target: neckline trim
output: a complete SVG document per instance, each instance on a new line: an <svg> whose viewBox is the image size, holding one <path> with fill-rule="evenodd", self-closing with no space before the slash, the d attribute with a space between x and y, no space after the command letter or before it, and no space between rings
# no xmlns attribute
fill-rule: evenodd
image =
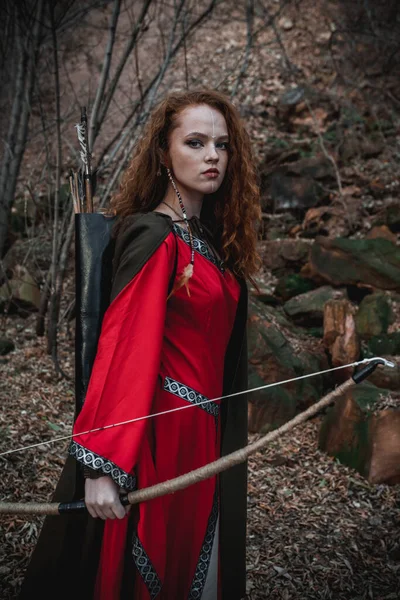
<svg viewBox="0 0 400 600"><path fill-rule="evenodd" d="M208 260L215 266L216 266L221 273L225 273L225 267L223 261L217 260L215 256L211 252L207 244L202 240L194 235L193 236L194 250L202 256ZM186 244L190 246L190 238L189 234L186 229L181 226L173 221L173 229L178 235Z"/></svg>

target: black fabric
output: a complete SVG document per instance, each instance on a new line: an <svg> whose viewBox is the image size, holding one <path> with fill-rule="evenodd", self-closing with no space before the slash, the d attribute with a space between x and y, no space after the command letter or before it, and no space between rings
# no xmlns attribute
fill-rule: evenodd
<svg viewBox="0 0 400 600"><path fill-rule="evenodd" d="M77 412L81 407L95 356L102 318L108 305L138 272L172 230L172 219L167 214L153 213L131 215L125 219L116 240L112 239L113 220L101 215L93 214L77 215L77 252L79 260L88 260L90 268L84 266L82 272L77 258L77 301L80 305L77 309L77 334L85 338L76 349L77 384ZM66 515L46 518L40 536L28 567L19 600L27 600L37 596L42 600L59 599L87 600L91 598L100 550L103 522L88 515ZM221 547L223 600L239 600L245 596L245 563L247 470L246 465L239 465L222 474L220 479L222 504L221 517ZM228 346L225 362L223 395L247 389L247 347L246 343L247 289L245 281L241 280L241 292L232 334ZM221 413L223 426L222 453L227 454L247 444L247 403L244 395L224 401ZM77 500L83 497L83 475L75 460L68 457L53 498L54 502ZM96 239L93 251L89 247L93 235ZM176 258L170 285L171 290L176 269ZM112 253L113 276L109 276ZM129 245L134 238L137 243Z"/></svg>
<svg viewBox="0 0 400 600"><path fill-rule="evenodd" d="M114 252L114 241L111 237L111 232L115 222L115 217L107 217L99 213L80 213L75 215L75 234L76 312L75 347L75 396L76 400L75 417L79 414L83 404L94 360L103 317L110 300L112 273L112 259Z"/></svg>
<svg viewBox="0 0 400 600"><path fill-rule="evenodd" d="M82 407L95 357L103 318L109 304L142 267L154 251L154 238L160 243L167 237L171 230L168 220L153 213L146 214L138 213L127 218L120 236L115 240L112 234L117 224L117 217L109 217L99 213L81 213L75 215L75 248L76 298L75 363L75 395L76 399L75 418L79 413ZM135 245L135 252L130 252L130 241L135 238L142 240L140 245ZM169 284L169 291L172 290L176 271L177 257L176 251L174 271ZM114 275L118 265L118 278Z"/></svg>
<svg viewBox="0 0 400 600"><path fill-rule="evenodd" d="M140 270L158 247L166 238L172 229L172 221L170 217L162 213L154 212L149 213L137 213L126 218L124 225L121 229L115 243L115 248L113 262L113 283L111 293L111 302L118 294L131 280ZM170 281L169 290L171 290L172 286ZM135 239L135 244L129 243ZM140 244L136 241L140 239Z"/></svg>
<svg viewBox="0 0 400 600"><path fill-rule="evenodd" d="M220 525L221 573L223 600L239 600L245 596L246 590L246 532L247 510L247 462L235 466L220 475L221 504ZM248 297L246 282L241 280L241 293L238 305L234 328L228 347L225 359L224 380L224 388L223 395L241 392L248 389L247 317ZM246 446L248 442L248 422L247 393L222 400L221 414L222 420L222 443L221 454L226 455L238 449Z"/></svg>

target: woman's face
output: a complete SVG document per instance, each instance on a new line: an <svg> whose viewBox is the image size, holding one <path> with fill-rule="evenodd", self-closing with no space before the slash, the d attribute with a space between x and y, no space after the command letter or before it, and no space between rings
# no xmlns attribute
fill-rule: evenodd
<svg viewBox="0 0 400 600"><path fill-rule="evenodd" d="M205 194L210 194L217 191L223 180L226 172L228 161L228 130L224 116L217 110L205 104L187 107L176 116L176 126L169 135L169 164L179 188L184 190L194 198L201 197Z"/></svg>

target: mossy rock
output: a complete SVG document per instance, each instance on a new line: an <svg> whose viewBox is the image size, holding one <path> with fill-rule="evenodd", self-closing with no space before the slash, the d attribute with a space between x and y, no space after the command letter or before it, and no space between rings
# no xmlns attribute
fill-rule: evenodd
<svg viewBox="0 0 400 600"><path fill-rule="evenodd" d="M249 432L257 432L266 433L277 428L294 417L297 411L297 402L295 396L282 386L278 386L257 391L257 401L251 400L251 396L249 396ZM250 365L249 372L249 389L260 387L266 384L264 380Z"/></svg>
<svg viewBox="0 0 400 600"><path fill-rule="evenodd" d="M321 370L321 365L318 356L305 351L301 336L296 335L296 329L284 316L251 297L248 330L249 358L249 387L253 388L272 383L288 380ZM323 392L323 376L317 376L309 380L288 381L287 383L249 393L249 427L251 431L267 431L278 427L315 402Z"/></svg>
<svg viewBox="0 0 400 600"><path fill-rule="evenodd" d="M0 310L4 310L4 306L10 311L19 310L20 314L26 316L30 312L38 310L40 305L40 291L35 281L26 268L21 265L17 265L14 269L14 274L12 279L5 283L0 288Z"/></svg>
<svg viewBox="0 0 400 600"><path fill-rule="evenodd" d="M307 275L322 279L335 286L348 285L363 285L386 290L400 290L400 248L387 239L381 238L356 240L344 238L332 239L320 236L316 240L311 249Z"/></svg>
<svg viewBox="0 0 400 600"><path fill-rule="evenodd" d="M303 277L299 274L289 274L279 279L274 291L275 295L285 301L289 300L291 298L310 291L315 287L312 281Z"/></svg>
<svg viewBox="0 0 400 600"><path fill-rule="evenodd" d="M294 297L289 300L284 304L283 308L286 314L294 320L298 324L306 326L321 326L323 322L324 311L324 307L327 302L334 299L341 299L346 298L346 292L343 290L336 290L330 286L323 286L316 289Z"/></svg>
<svg viewBox="0 0 400 600"><path fill-rule="evenodd" d="M0 340L0 356L4 356L11 352L15 349L15 345L13 341L5 338L1 339Z"/></svg>
<svg viewBox="0 0 400 600"><path fill-rule="evenodd" d="M382 293L374 293L365 297L361 302L355 318L356 330L360 337L366 339L386 333L388 329L389 325L392 321L392 311L390 302L386 296Z"/></svg>
<svg viewBox="0 0 400 600"><path fill-rule="evenodd" d="M337 459L343 464L356 470L372 483L398 483L400 479L400 453L398 444L400 437L400 426L399 411L391 410L379 410L379 405L383 395L387 397L392 393L388 390L380 389L366 381L347 390L327 412L322 422L319 434L319 448Z"/></svg>
<svg viewBox="0 0 400 600"><path fill-rule="evenodd" d="M364 414L368 416L374 412L376 403L379 401L382 395L387 396L390 394L390 390L383 389L376 386L368 381L365 381L353 387L352 395L355 401Z"/></svg>
<svg viewBox="0 0 400 600"><path fill-rule="evenodd" d="M400 332L394 332L390 334L384 334L372 337L367 344L368 352L373 356L379 355L380 356L385 356L389 355L393 356L400 355Z"/></svg>
<svg viewBox="0 0 400 600"><path fill-rule="evenodd" d="M391 231L396 232L400 232L400 207L399 203L389 205L386 209L386 223Z"/></svg>

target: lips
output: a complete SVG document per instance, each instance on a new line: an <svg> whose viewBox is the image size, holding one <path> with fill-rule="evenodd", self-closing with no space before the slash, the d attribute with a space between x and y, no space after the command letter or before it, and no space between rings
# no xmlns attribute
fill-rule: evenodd
<svg viewBox="0 0 400 600"><path fill-rule="evenodd" d="M219 170L217 169L210 169L203 173L206 174L211 174L211 173L215 174L219 174Z"/></svg>

